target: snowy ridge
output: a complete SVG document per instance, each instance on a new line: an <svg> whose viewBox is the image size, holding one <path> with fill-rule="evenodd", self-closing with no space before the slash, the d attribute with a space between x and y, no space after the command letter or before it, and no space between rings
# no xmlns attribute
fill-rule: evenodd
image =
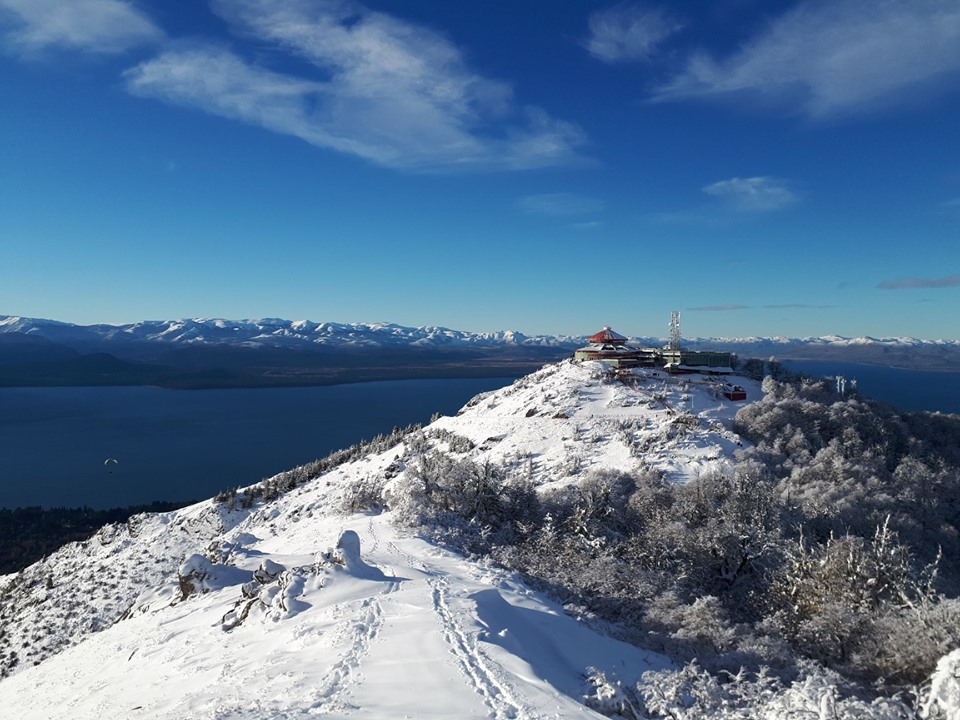
<svg viewBox="0 0 960 720"><path fill-rule="evenodd" d="M479 447L468 455L475 461L489 461L501 464L531 462L537 475L554 482L571 482L582 471L592 468L628 471L637 469L641 458L646 467L663 470L672 481L683 482L728 460L742 442L729 428L742 403L729 402L720 394L728 379L696 375L672 376L662 371L636 369L629 377L629 383L607 378L605 364L597 362L578 364L568 362L548 366L502 390L475 398L454 418L440 418L434 425L470 439ZM747 389L748 397L760 398L760 384L738 376L734 381Z"/></svg>
<svg viewBox="0 0 960 720"><path fill-rule="evenodd" d="M239 718L330 716L526 718L594 717L602 683L636 683L644 671L668 667L666 658L594 633L565 615L561 608L508 573L473 562L396 529L390 511L375 515L340 511L357 486L379 477L388 498L402 486L416 461L408 442L340 466L271 500L240 511L211 500L173 513L139 516L126 525L108 527L86 543L69 545L21 573L0 580L4 612L0 653L8 677L0 681L0 703L18 708L18 718L72 717ZM637 371L624 382L610 377L603 363L550 365L502 390L476 397L455 417L441 417L420 435L419 444L516 469L542 488L575 482L590 469L636 469L642 462L664 469L678 483L728 458L740 442L729 424L740 404L723 400L720 379ZM754 399L760 396L759 385L737 377ZM470 439L472 447L451 445L454 436Z"/></svg>
<svg viewBox="0 0 960 720"><path fill-rule="evenodd" d="M841 347L863 345L882 345L894 347L933 346L960 347L960 340L939 339L935 340L925 340L909 337L886 337L880 338L868 336L861 336L850 338L837 335L826 335L822 336L810 336L795 338L781 336L767 337L730 337L708 338L691 338L695 342L713 342L737 345L752 344L795 345L818 346L834 346Z"/></svg>
<svg viewBox="0 0 960 720"><path fill-rule="evenodd" d="M42 337L54 341L84 337L90 341L96 340L182 344L220 343L275 347L326 346L330 347L412 345L418 346L521 345L550 347L578 343L580 338L547 336L528 337L516 331L503 331L488 333L475 333L430 326L412 328L389 323L356 323L314 322L306 320L291 321L273 318L254 320L231 320L203 318L161 321L144 321L126 325L101 325L79 326L51 321L7 316L0 316L0 332L15 332Z"/></svg>
<svg viewBox="0 0 960 720"><path fill-rule="evenodd" d="M55 342L83 339L90 341L137 341L186 345L210 343L272 347L380 347L407 345L424 347L465 346L509 346L574 348L585 343L587 335L542 335L528 336L516 331L472 332L433 326L408 327L391 323L344 323L272 318L239 320L204 318L139 322L125 325L99 325L81 326L49 320L0 315L0 333L13 332L42 337ZM780 346L841 347L873 345L891 347L938 347L960 349L960 340L923 340L909 337L879 338L865 336L850 338L836 335L813 337L740 337L688 338L695 345L711 344L719 346L767 345ZM630 337L631 343L643 346L659 347L665 343L664 337Z"/></svg>

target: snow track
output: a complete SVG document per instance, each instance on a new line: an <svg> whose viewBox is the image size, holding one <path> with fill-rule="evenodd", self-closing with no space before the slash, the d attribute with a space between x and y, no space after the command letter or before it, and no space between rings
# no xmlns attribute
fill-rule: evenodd
<svg viewBox="0 0 960 720"><path fill-rule="evenodd" d="M296 598L304 606L297 614L280 617L263 614L226 633L219 620L236 601L240 587L230 584L170 606L155 606L44 662L43 669L29 669L0 683L0 701L9 698L19 720L46 720L51 717L93 720L107 716L236 720L257 718L360 717L483 720L526 720L600 717L582 705L581 689L587 666L597 666L612 674L628 667L637 674L660 665L643 652L590 633L515 579L468 561L418 538L399 535L388 514L330 518L321 535L336 538L355 532L362 544L362 557L304 584ZM318 544L317 532L297 523L282 529L296 553L284 554L275 539L249 533L245 552L258 564L268 557L292 567L307 564L308 550Z"/></svg>
<svg viewBox="0 0 960 720"><path fill-rule="evenodd" d="M440 621L444 637L460 668L474 689L491 709L496 719L524 719L533 717L516 701L504 682L500 681L492 670L474 638L467 633L448 603L449 583L443 576L429 579L429 583L432 589L433 608Z"/></svg>
<svg viewBox="0 0 960 720"><path fill-rule="evenodd" d="M348 692L352 684L357 682L357 675L364 656L368 653L371 643L376 639L384 622L384 612L382 603L376 598L371 598L362 602L359 617L355 617L343 622L340 631L343 643L347 645L347 651L338 661L333 664L321 680L319 694L322 699L316 704L317 708L325 712L341 712L357 708L346 703L343 698Z"/></svg>

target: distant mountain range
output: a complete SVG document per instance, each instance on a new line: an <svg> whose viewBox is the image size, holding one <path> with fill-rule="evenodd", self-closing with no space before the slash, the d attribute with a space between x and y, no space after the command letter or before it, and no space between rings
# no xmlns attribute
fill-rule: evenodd
<svg viewBox="0 0 960 720"><path fill-rule="evenodd" d="M270 318L255 320L193 319L141 322L124 325L76 325L50 320L0 315L0 385L160 385L174 388L309 385L369 380L426 377L519 376L547 362L561 359L585 342L586 336L525 335L514 331L475 333L430 326L413 328L389 323L321 323ZM814 360L876 364L928 370L960 371L960 340L927 341L914 339L824 336L809 338L697 338L684 340L689 347L725 349L744 357ZM635 337L634 344L656 347L666 344L664 338Z"/></svg>

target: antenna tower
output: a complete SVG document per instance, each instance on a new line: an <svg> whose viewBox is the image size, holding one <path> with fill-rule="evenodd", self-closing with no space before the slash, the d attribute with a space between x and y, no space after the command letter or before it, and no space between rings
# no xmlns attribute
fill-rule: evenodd
<svg viewBox="0 0 960 720"><path fill-rule="evenodd" d="M671 315L670 328L670 339L669 350L679 350L681 334L680 329L680 311L673 311Z"/></svg>

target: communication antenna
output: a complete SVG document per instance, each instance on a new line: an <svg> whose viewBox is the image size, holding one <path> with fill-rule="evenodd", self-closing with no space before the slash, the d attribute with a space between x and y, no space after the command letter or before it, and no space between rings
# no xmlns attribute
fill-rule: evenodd
<svg viewBox="0 0 960 720"><path fill-rule="evenodd" d="M680 350L680 345L681 332L680 329L680 311L673 311L671 315L670 328L670 339L669 350Z"/></svg>

